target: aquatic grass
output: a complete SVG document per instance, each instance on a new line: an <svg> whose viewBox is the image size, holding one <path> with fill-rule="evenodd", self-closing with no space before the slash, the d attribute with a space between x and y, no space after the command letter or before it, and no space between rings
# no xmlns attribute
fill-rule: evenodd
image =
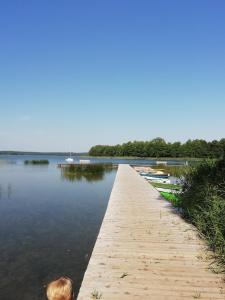
<svg viewBox="0 0 225 300"><path fill-rule="evenodd" d="M83 179L84 178L89 182L101 180L104 178L105 173L110 172L112 171L113 165L111 164L86 164L88 165L82 164L73 164L66 166L61 169L62 178L66 179L70 181L79 181Z"/></svg>
<svg viewBox="0 0 225 300"><path fill-rule="evenodd" d="M45 165L49 164L49 161L47 160L25 160L24 163L26 165Z"/></svg>

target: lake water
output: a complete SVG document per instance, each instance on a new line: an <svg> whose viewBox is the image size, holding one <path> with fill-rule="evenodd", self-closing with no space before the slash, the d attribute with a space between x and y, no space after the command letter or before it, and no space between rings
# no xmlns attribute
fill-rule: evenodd
<svg viewBox="0 0 225 300"><path fill-rule="evenodd" d="M79 162L80 159L88 159L93 163L105 163L124 164L128 164L149 165L156 165L156 163L157 159L135 159L111 158L107 158L85 157L75 156L73 157L75 161L75 162ZM51 164L64 163L65 161L66 156L60 155L8 155L0 155L0 162L4 160L5 160L13 162L17 161L17 164L23 164L24 160L37 159L48 159ZM180 160L168 160L167 163L169 165L184 165L186 161Z"/></svg>
<svg viewBox="0 0 225 300"><path fill-rule="evenodd" d="M50 157L50 164L46 166L27 166L23 164L23 160L38 157L18 156L1 156L0 161L0 300L40 300L45 299L46 284L60 276L65 275L70 277L74 280L75 294L77 294L105 212L116 173L115 169L103 173L98 176L90 177L75 177L67 176L57 167L56 162L64 161L64 157Z"/></svg>

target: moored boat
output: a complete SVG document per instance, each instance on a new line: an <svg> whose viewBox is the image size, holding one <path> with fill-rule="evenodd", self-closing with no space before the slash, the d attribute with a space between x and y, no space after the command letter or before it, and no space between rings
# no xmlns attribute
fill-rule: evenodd
<svg viewBox="0 0 225 300"><path fill-rule="evenodd" d="M140 175L143 176L151 177L153 178L164 179L169 177L169 174L165 174L153 173L147 172L149 173L143 172L141 172Z"/></svg>
<svg viewBox="0 0 225 300"><path fill-rule="evenodd" d="M164 183L169 184L171 183L169 178L160 178L148 176L143 176L144 178L150 181L152 181L158 183Z"/></svg>
<svg viewBox="0 0 225 300"><path fill-rule="evenodd" d="M70 156L64 160L68 163L73 163L74 161L75 160L71 157L71 153L70 151Z"/></svg>

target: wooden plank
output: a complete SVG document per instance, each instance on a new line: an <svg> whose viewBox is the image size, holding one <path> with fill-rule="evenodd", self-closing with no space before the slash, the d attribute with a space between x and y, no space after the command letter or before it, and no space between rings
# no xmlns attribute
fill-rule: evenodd
<svg viewBox="0 0 225 300"><path fill-rule="evenodd" d="M210 252L206 251L206 247L204 241L200 239L194 227L184 221L167 202L162 199L158 191L142 178L128 165L119 165L117 174L103 222L78 295L78 300L98 299L117 300L177 300L184 299L225 300L225 288L223 276L214 273L209 269L210 259ZM97 298L98 294L102 296Z"/></svg>

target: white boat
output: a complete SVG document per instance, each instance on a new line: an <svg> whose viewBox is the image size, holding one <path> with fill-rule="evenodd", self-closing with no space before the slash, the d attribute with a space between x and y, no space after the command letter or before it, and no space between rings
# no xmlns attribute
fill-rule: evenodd
<svg viewBox="0 0 225 300"><path fill-rule="evenodd" d="M143 176L144 178L150 181L158 183L163 183L170 184L170 182L171 184L170 179L166 178L159 178L148 176Z"/></svg>
<svg viewBox="0 0 225 300"><path fill-rule="evenodd" d="M156 165L167 165L167 161L156 161Z"/></svg>
<svg viewBox="0 0 225 300"><path fill-rule="evenodd" d="M70 157L69 157L64 160L68 163L73 163L74 161L75 160L71 157L71 153L70 152Z"/></svg>
<svg viewBox="0 0 225 300"><path fill-rule="evenodd" d="M90 164L91 161L89 160L79 160L79 163L82 164Z"/></svg>

